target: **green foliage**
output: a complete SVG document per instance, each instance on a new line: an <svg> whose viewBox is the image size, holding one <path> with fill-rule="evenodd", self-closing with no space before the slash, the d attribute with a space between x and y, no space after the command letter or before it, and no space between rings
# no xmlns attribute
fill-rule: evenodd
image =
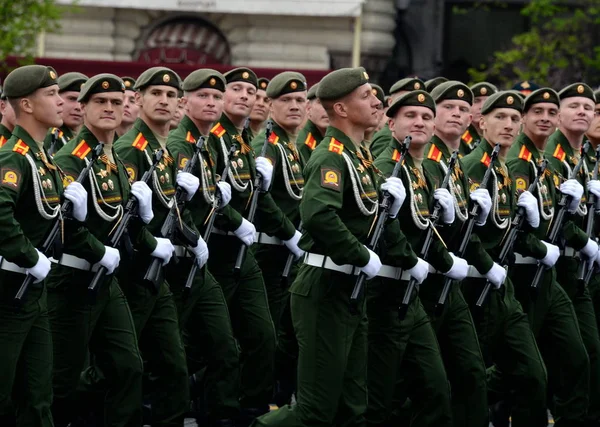
<svg viewBox="0 0 600 427"><path fill-rule="evenodd" d="M473 81L494 81L502 85L512 85L513 81L530 80L539 84L559 88L569 83L582 80L597 84L600 76L600 33L597 26L600 22L600 0L569 0L560 2L556 0L531 0L520 12L530 20L531 29L527 32L514 36L509 47L505 50L495 52L487 64L483 64L478 68L469 69L469 73Z"/></svg>

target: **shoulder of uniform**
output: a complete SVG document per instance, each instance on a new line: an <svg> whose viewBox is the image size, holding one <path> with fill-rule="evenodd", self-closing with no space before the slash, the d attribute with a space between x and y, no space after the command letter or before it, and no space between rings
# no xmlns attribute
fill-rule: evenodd
<svg viewBox="0 0 600 427"><path fill-rule="evenodd" d="M279 137L274 131L272 131L269 136L268 141L270 144L277 145L279 141L280 138Z"/></svg>
<svg viewBox="0 0 600 427"><path fill-rule="evenodd" d="M529 151L525 145L522 145L520 149L517 157L522 160L528 162L530 161L532 157L532 153Z"/></svg>
<svg viewBox="0 0 600 427"><path fill-rule="evenodd" d="M20 138L15 144L12 149L12 151L22 155L23 156L24 156L28 153L30 149L28 145L23 141Z"/></svg>
<svg viewBox="0 0 600 427"><path fill-rule="evenodd" d="M137 136L134 139L131 145L135 148L143 152L148 144L148 142L142 133L143 132L139 132Z"/></svg>
<svg viewBox="0 0 600 427"><path fill-rule="evenodd" d="M226 132L226 129L222 126L220 122L213 126L213 128L209 132L219 138L223 136Z"/></svg>
<svg viewBox="0 0 600 427"><path fill-rule="evenodd" d="M316 146L316 140L311 132L308 132L308 133L304 141L304 144L310 148L312 150L314 150Z"/></svg>
<svg viewBox="0 0 600 427"><path fill-rule="evenodd" d="M561 162L565 160L566 156L566 152L565 152L560 144L557 144L552 156L553 157L561 161Z"/></svg>
<svg viewBox="0 0 600 427"><path fill-rule="evenodd" d="M435 144L432 143L429 150L428 149L427 159L429 159L434 161L438 163L440 162L442 157L442 153Z"/></svg>
<svg viewBox="0 0 600 427"><path fill-rule="evenodd" d="M86 141L82 139L75 147L71 152L71 155L78 158L82 160L85 159L91 150L91 148Z"/></svg>
<svg viewBox="0 0 600 427"><path fill-rule="evenodd" d="M333 152L340 155L342 154L344 149L344 145L340 142L334 138L331 138L328 147L328 151Z"/></svg>

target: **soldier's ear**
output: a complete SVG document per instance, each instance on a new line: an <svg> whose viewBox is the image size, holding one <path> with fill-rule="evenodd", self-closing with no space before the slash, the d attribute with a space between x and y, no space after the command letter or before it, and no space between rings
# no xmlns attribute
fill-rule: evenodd
<svg viewBox="0 0 600 427"><path fill-rule="evenodd" d="M135 94L135 104L140 107L142 106L143 91L136 91Z"/></svg>
<svg viewBox="0 0 600 427"><path fill-rule="evenodd" d="M348 115L348 110L346 106L343 102L335 102L333 105L333 109L336 115L340 116L341 117L347 117Z"/></svg>

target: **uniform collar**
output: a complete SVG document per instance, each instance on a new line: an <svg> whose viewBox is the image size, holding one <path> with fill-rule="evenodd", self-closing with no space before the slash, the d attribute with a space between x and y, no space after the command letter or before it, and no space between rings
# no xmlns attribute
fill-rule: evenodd
<svg viewBox="0 0 600 427"><path fill-rule="evenodd" d="M279 138L278 142L283 143L285 143L284 144L289 142L289 137L286 131L279 125L274 121L273 120L272 135L273 133Z"/></svg>
<svg viewBox="0 0 600 427"><path fill-rule="evenodd" d="M307 132L310 133L317 142L318 144L323 138L323 136L316 125L310 120L307 120L307 121L304 127ZM297 141L300 142L305 142L303 141Z"/></svg>
<svg viewBox="0 0 600 427"><path fill-rule="evenodd" d="M444 162L448 162L451 156L450 150L449 150L447 146L438 136L434 135L430 141L442 154ZM425 152L427 153L428 151L426 148Z"/></svg>
<svg viewBox="0 0 600 427"><path fill-rule="evenodd" d="M29 146L30 149L33 154L39 153L40 151L38 144L29 134L25 129L17 125L13 131L13 135L18 139L19 139Z"/></svg>
<svg viewBox="0 0 600 427"><path fill-rule="evenodd" d="M533 142L526 134L522 132L518 136L514 144L519 148L519 152L517 152L517 156L521 155L520 154L520 149L521 151L523 146L532 156L532 158L536 164L543 156L543 152L540 152Z"/></svg>
<svg viewBox="0 0 600 427"><path fill-rule="evenodd" d="M0 125L0 137L5 136L3 137L7 140L11 138L12 134L8 129L8 128L1 124Z"/></svg>
<svg viewBox="0 0 600 427"><path fill-rule="evenodd" d="M202 136L200 132L194 122L186 115L184 115L179 124L178 129L181 133L187 137L187 133L189 132L191 137L196 141Z"/></svg>
<svg viewBox="0 0 600 427"><path fill-rule="evenodd" d="M133 129L142 134L148 143L148 145L152 152L158 150L162 148L160 145L153 132L148 126L141 118L137 118L133 125Z"/></svg>

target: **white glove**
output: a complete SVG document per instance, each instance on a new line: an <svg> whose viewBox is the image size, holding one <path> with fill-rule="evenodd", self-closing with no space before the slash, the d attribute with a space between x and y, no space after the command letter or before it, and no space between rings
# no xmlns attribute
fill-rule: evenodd
<svg viewBox="0 0 600 427"><path fill-rule="evenodd" d="M168 264L173 254L175 249L171 241L165 238L155 237L157 244L156 248L151 254L151 256L162 259L163 261L163 266Z"/></svg>
<svg viewBox="0 0 600 427"><path fill-rule="evenodd" d="M494 262L494 263L490 270L484 275L486 279L490 281L496 289L499 289L503 284L506 278L507 273L505 269L498 264Z"/></svg>
<svg viewBox="0 0 600 427"><path fill-rule="evenodd" d="M599 251L595 260L596 265L599 267L600 267L600 249L599 247Z"/></svg>
<svg viewBox="0 0 600 427"><path fill-rule="evenodd" d="M291 239L283 241L284 245L288 248L288 250L294 254L296 258L297 259L301 257L305 254L305 251L300 248L299 249L298 243L300 239L302 234L297 229L294 235Z"/></svg>
<svg viewBox="0 0 600 427"><path fill-rule="evenodd" d="M466 278L469 270L469 266L466 260L456 256L451 252L450 254L453 260L453 264L449 271L443 274L451 279L458 280L462 280Z"/></svg>
<svg viewBox="0 0 600 427"><path fill-rule="evenodd" d="M568 210L570 213L574 213L577 209L581 200L583 193L583 188L581 184L577 180L573 179L569 179L562 183L559 188L562 194L571 196L571 202L569 203Z"/></svg>
<svg viewBox="0 0 600 427"><path fill-rule="evenodd" d="M109 275L113 273L118 266L120 262L120 253L118 249L109 246L105 246L105 253L101 260L97 263L101 266L105 267Z"/></svg>
<svg viewBox="0 0 600 427"><path fill-rule="evenodd" d="M191 250L196 257L197 263L200 268L204 266L208 259L209 255L209 251L206 243L201 236L199 238L196 247L192 247Z"/></svg>
<svg viewBox="0 0 600 427"><path fill-rule="evenodd" d="M406 197L406 191L400 178L394 177L389 177L381 186L381 190L387 190L393 198L393 201L389 211L390 218L395 218L397 215Z"/></svg>
<svg viewBox="0 0 600 427"><path fill-rule="evenodd" d="M191 200L198 189L200 184L199 178L192 174L187 172L180 171L177 175L176 180L177 184L183 188L187 194L186 202L187 201Z"/></svg>
<svg viewBox="0 0 600 427"><path fill-rule="evenodd" d="M143 222L147 224L151 222L154 216L152 206L152 191L145 182L141 181L137 181L132 184L131 188L131 192L133 196L135 196L138 202L138 213Z"/></svg>
<svg viewBox="0 0 600 427"><path fill-rule="evenodd" d="M64 194L65 198L71 201L73 206L73 217L78 221L82 222L86 219L87 215L87 192L81 184L77 182L71 182L64 190Z"/></svg>
<svg viewBox="0 0 600 427"><path fill-rule="evenodd" d="M540 260L540 262L549 268L553 267L558 259L560 255L560 251L558 246L549 243L544 241L541 242L546 246L547 252L543 259Z"/></svg>
<svg viewBox="0 0 600 427"><path fill-rule="evenodd" d="M230 184L226 182L222 181L221 181L216 184L221 195L221 199L220 203L219 208L222 208L229 204L232 195L231 188Z"/></svg>
<svg viewBox="0 0 600 427"><path fill-rule="evenodd" d="M244 218L241 224L234 232L235 236L243 242L246 246L250 246L254 243L256 235L256 229L254 225L250 222Z"/></svg>
<svg viewBox="0 0 600 427"><path fill-rule="evenodd" d="M434 199L438 201L442 209L442 219L446 224L450 224L454 222L455 214L454 201L452 196L447 189L443 188L437 188L434 193Z"/></svg>
<svg viewBox="0 0 600 427"><path fill-rule="evenodd" d="M598 245L595 241L589 238L588 241L584 247L580 251L580 253L588 259L595 259L597 255L598 249L599 251Z"/></svg>
<svg viewBox="0 0 600 427"><path fill-rule="evenodd" d="M534 228L539 227L540 221L540 216L538 208L538 202L534 195L528 191L524 191L519 197L517 204L517 206L525 208L527 222Z"/></svg>
<svg viewBox="0 0 600 427"><path fill-rule="evenodd" d="M476 220L476 225L483 226L486 222L487 218L491 209L492 202L488 190L484 188L478 188L469 194L472 201L476 203L480 206L480 212Z"/></svg>
<svg viewBox="0 0 600 427"><path fill-rule="evenodd" d="M269 188L271 183L273 171L273 166L267 158L263 157L256 157L256 171L261 174L262 180L261 190L266 192Z"/></svg>
<svg viewBox="0 0 600 427"><path fill-rule="evenodd" d="M427 277L429 272L429 263L420 258L418 258L417 264L410 269L405 271L410 274L420 285Z"/></svg>
<svg viewBox="0 0 600 427"><path fill-rule="evenodd" d="M36 249L38 256L38 260L36 264L32 267L28 269L26 269L26 273L31 275L35 277L34 283L38 283L44 280L49 273L51 268L51 264L49 260L43 253Z"/></svg>
<svg viewBox="0 0 600 427"><path fill-rule="evenodd" d="M381 268L382 264L379 257L376 253L369 249L365 247L369 252L370 256L368 263L364 266L359 269L367 276L367 279L371 279L375 277Z"/></svg>
<svg viewBox="0 0 600 427"><path fill-rule="evenodd" d="M600 181L596 180L591 180L587 182L587 190L593 194L597 199L600 199Z"/></svg>

